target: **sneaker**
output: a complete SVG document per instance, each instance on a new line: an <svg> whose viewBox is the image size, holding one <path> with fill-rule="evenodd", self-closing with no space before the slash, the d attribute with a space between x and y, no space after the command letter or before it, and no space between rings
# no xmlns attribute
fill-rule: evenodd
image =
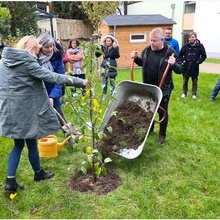
<svg viewBox="0 0 220 220"><path fill-rule="evenodd" d="M195 99L197 98L196 95L192 95L192 98Z"/></svg>
<svg viewBox="0 0 220 220"><path fill-rule="evenodd" d="M166 138L167 137L163 135L159 135L158 139L155 141L159 144L163 144Z"/></svg>
<svg viewBox="0 0 220 220"><path fill-rule="evenodd" d="M211 97L210 100L212 103L215 99Z"/></svg>
<svg viewBox="0 0 220 220"><path fill-rule="evenodd" d="M184 93L180 96L183 98L187 97L186 96Z"/></svg>

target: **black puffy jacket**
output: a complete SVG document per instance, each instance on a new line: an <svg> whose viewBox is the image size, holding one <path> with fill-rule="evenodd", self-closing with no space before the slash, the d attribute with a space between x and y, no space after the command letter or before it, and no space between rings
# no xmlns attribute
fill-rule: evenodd
<svg viewBox="0 0 220 220"><path fill-rule="evenodd" d="M117 64L116 59L120 57L119 48L117 45L115 48L113 48L106 52L105 53L104 48L102 45L102 50L105 55L102 62L101 67L106 68L106 67L108 68L107 62L110 62L110 66L118 67L117 66ZM107 77L112 76L117 76L117 70L113 68L109 68L109 70L107 76ZM100 57L102 55L98 52L95 53L96 57ZM105 73L101 74L104 75L104 74Z"/></svg>

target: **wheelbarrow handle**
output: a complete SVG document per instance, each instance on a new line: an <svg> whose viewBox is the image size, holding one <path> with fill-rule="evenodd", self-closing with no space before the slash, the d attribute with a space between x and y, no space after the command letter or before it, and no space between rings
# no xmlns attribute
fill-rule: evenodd
<svg viewBox="0 0 220 220"><path fill-rule="evenodd" d="M164 113L163 118L159 121L154 120L154 122L159 123L160 123L165 119L166 115L166 110L160 106L159 107Z"/></svg>
<svg viewBox="0 0 220 220"><path fill-rule="evenodd" d="M134 59L136 58L132 58L130 71L131 81L134 81L133 73L134 63ZM133 51L137 52L137 51L135 48Z"/></svg>
<svg viewBox="0 0 220 220"><path fill-rule="evenodd" d="M165 79L167 75L169 69L171 65L171 64L168 63L164 73L162 77L161 81L159 85L160 90L161 89L163 85ZM164 113L163 118L159 121L153 120L157 123L161 123L165 118L166 116L166 110L160 106L159 107L163 112L164 110ZM174 56L174 54L173 52L171 56Z"/></svg>
<svg viewBox="0 0 220 220"><path fill-rule="evenodd" d="M133 72L134 62L134 58L132 58L131 66L130 71L131 81L134 81Z"/></svg>
<svg viewBox="0 0 220 220"><path fill-rule="evenodd" d="M159 88L162 88L164 81L167 75L169 69L171 65L171 64L168 63L163 75L161 81L159 85ZM173 52L171 56L174 56L174 54Z"/></svg>

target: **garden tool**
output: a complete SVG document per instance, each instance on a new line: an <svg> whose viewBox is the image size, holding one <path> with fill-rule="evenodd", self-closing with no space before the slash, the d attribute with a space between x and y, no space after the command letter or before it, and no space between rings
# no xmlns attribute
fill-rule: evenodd
<svg viewBox="0 0 220 220"><path fill-rule="evenodd" d="M77 128L70 122L66 122L63 118L57 111L54 107L54 110L60 119L63 126L62 127L63 130L74 139L77 137L80 139L83 137L83 134L77 132Z"/></svg>

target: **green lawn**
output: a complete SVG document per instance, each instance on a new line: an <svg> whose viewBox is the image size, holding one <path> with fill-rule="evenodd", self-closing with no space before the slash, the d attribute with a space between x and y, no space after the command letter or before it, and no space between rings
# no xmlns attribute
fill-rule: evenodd
<svg viewBox="0 0 220 220"><path fill-rule="evenodd" d="M131 160L112 154L112 168L123 179L123 184L115 191L103 196L99 196L91 194L82 194L69 188L69 180L78 170L84 156L80 151L72 150L66 144L60 151L58 157L49 160L41 158L42 167L47 171L55 172L55 177L49 180L36 183L32 180L34 175L28 160L28 153L27 148L24 149L17 174L17 181L26 187L24 191L20 191L13 200L4 196L4 190L8 157L13 145L13 141L5 138L0 138L0 171L0 188L1 192L0 201L0 219L7 219L76 219L80 218L87 219L114 219L118 218L127 219L182 219L220 219L220 213L220 118L219 108L220 100L218 95L215 102L209 102L211 92L220 75L200 73L199 78L197 99L193 100L190 94L191 90L191 79L189 87L189 95L185 99L181 98L182 90L182 75L174 75L175 88L172 94L169 107L169 121L166 142L162 145L155 143L158 136L159 125L155 125L155 132L148 137L144 150L138 158ZM120 69L116 82L130 79L130 69ZM135 68L134 73L135 81L141 82L141 68ZM66 106L65 113L68 120L74 122L74 118ZM62 131L57 135L61 143L63 139ZM38 208L35 213L31 214L32 208Z"/></svg>

